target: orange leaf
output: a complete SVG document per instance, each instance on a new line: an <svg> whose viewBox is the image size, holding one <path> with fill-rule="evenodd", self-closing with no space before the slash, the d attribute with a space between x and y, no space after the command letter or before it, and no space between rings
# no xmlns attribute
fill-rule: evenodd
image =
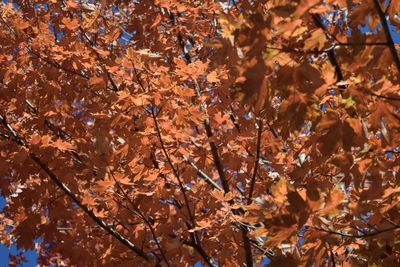
<svg viewBox="0 0 400 267"><path fill-rule="evenodd" d="M70 30L75 30L79 28L79 24L77 19L75 18L72 19L72 20L66 17L65 16L62 20L62 23Z"/></svg>
<svg viewBox="0 0 400 267"><path fill-rule="evenodd" d="M314 31L313 31L310 37L305 41L304 48L306 50L321 50L324 46L327 40L327 39L323 30L322 29L318 29Z"/></svg>
<svg viewBox="0 0 400 267"><path fill-rule="evenodd" d="M318 212L322 215L324 215L328 214L339 205L342 203L345 198L345 194L343 193L342 189L336 187L330 192L328 200L324 208L320 211Z"/></svg>
<svg viewBox="0 0 400 267"><path fill-rule="evenodd" d="M160 24L160 22L162 18L160 14L157 14L156 18L155 18L153 23L151 24L150 28L153 28Z"/></svg>
<svg viewBox="0 0 400 267"><path fill-rule="evenodd" d="M31 136L30 143L33 145L39 144L41 140L41 136L37 134L35 134Z"/></svg>
<svg viewBox="0 0 400 267"><path fill-rule="evenodd" d="M79 4L73 0L68 0L67 2L67 6L71 8L74 8L75 9L79 7Z"/></svg>
<svg viewBox="0 0 400 267"><path fill-rule="evenodd" d="M221 80L217 77L217 72L215 71L210 72L207 76L207 81L211 83L217 83Z"/></svg>
<svg viewBox="0 0 400 267"><path fill-rule="evenodd" d="M90 194L89 192L85 192L84 197L82 199L82 203L83 205L94 206L96 203L94 199Z"/></svg>
<svg viewBox="0 0 400 267"><path fill-rule="evenodd" d="M73 151L75 148L75 146L70 143L63 141L60 139L57 140L53 143L50 145L57 148L63 151Z"/></svg>

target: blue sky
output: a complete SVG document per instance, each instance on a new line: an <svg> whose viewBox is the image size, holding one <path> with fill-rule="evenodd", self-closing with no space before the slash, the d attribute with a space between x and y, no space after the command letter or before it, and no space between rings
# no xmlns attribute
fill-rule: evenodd
<svg viewBox="0 0 400 267"><path fill-rule="evenodd" d="M37 259L37 255L36 251L32 250L23 251L18 249L15 243L10 248L0 243L0 267L8 267L9 265L9 257L11 256L15 256L19 254L24 254L25 257L27 261L22 263L23 264L18 266L27 267L36 266ZM6 202L4 198L0 196L0 213L4 209Z"/></svg>
<svg viewBox="0 0 400 267"><path fill-rule="evenodd" d="M38 258L36 251L32 250L28 250L24 251L18 249L16 245L17 244L14 244L10 247L5 246L2 244L0 244L0 267L8 267L9 265L9 257L11 256L15 256L21 254L23 254L26 260L25 262L22 262L22 264L16 266L28 267L32 267L36 266L37 260L37 256Z"/></svg>

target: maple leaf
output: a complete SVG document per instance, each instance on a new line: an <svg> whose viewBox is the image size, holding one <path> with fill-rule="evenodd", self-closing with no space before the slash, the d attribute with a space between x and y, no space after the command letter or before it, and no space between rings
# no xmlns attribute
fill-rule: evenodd
<svg viewBox="0 0 400 267"><path fill-rule="evenodd" d="M89 192L85 192L85 193L82 199L82 204L90 206L94 206L96 203L95 199L94 198Z"/></svg>
<svg viewBox="0 0 400 267"><path fill-rule="evenodd" d="M101 10L97 9L93 12L95 13L90 17L88 17L84 14L83 13L84 20L83 27L84 29L88 29L92 27L92 26L95 22L99 16L100 15L100 11Z"/></svg>
<svg viewBox="0 0 400 267"><path fill-rule="evenodd" d="M328 214L332 212L336 207L342 203L345 198L345 196L342 189L336 187L332 190L331 190L329 194L329 198L324 208L318 212L322 215Z"/></svg>
<svg viewBox="0 0 400 267"><path fill-rule="evenodd" d="M116 173L118 174L114 174L115 179L120 183L124 185L132 185L135 183L132 183L130 179L123 174L121 173Z"/></svg>
<svg viewBox="0 0 400 267"><path fill-rule="evenodd" d="M217 124L218 125L222 125L228 121L229 119L229 115L227 114L217 113L213 118Z"/></svg>
<svg viewBox="0 0 400 267"><path fill-rule="evenodd" d="M97 181L96 184L96 191L100 192L98 193L103 193L109 189L109 188L114 186L115 182L112 180L104 180L100 181Z"/></svg>
<svg viewBox="0 0 400 267"><path fill-rule="evenodd" d="M308 10L312 8L316 5L322 2L319 0L301 0L294 14L296 16L302 16Z"/></svg>
<svg viewBox="0 0 400 267"><path fill-rule="evenodd" d="M20 30L24 30L27 29L30 25L30 23L24 20L20 19L19 19L15 21L15 26L18 27L16 28Z"/></svg>
<svg viewBox="0 0 400 267"><path fill-rule="evenodd" d="M155 26L159 25L162 19L162 16L159 14L157 14L156 18L155 18L153 23L151 24L150 28L157 27Z"/></svg>
<svg viewBox="0 0 400 267"><path fill-rule="evenodd" d="M34 135L32 135L30 141L31 144L34 145L39 144L41 141L42 137L40 135L36 134Z"/></svg>
<svg viewBox="0 0 400 267"><path fill-rule="evenodd" d="M311 35L304 43L304 49L307 50L316 50L314 49L320 50L323 48L327 40L327 39L323 30L321 29L317 29L311 33Z"/></svg>
<svg viewBox="0 0 400 267"><path fill-rule="evenodd" d="M196 227L189 230L189 232L194 232L199 231L211 226L212 224L212 222L210 221L200 221L198 222L197 223L198 227L197 225Z"/></svg>
<svg viewBox="0 0 400 267"><path fill-rule="evenodd" d="M90 85L99 85L103 86L105 85L104 78L102 77L92 77L89 82Z"/></svg>
<svg viewBox="0 0 400 267"><path fill-rule="evenodd" d="M233 199L233 194L230 192L226 194L225 194L222 192L218 190L214 190L213 192L212 190L212 194L218 201L223 202L227 202Z"/></svg>
<svg viewBox="0 0 400 267"><path fill-rule="evenodd" d="M327 62L327 63L324 64L322 70L322 76L324 79L326 83L326 84L330 85L336 82L336 74L334 68L331 64Z"/></svg>
<svg viewBox="0 0 400 267"><path fill-rule="evenodd" d="M75 146L72 144L68 142L63 141L60 139L57 140L49 145L55 147L63 151L70 151L75 150Z"/></svg>
<svg viewBox="0 0 400 267"><path fill-rule="evenodd" d="M380 128L382 124L382 120L384 120L388 123L393 125L398 126L400 125L400 120L396 116L391 110L389 105L382 101L378 102L374 104L374 109L371 116L371 121L373 125L374 126Z"/></svg>
<svg viewBox="0 0 400 267"><path fill-rule="evenodd" d="M29 5L22 1L1 3L0 45L0 191L7 203L0 217L0 242L8 246L14 242L23 248L36 248L39 262L75 266L189 266L197 262L209 266L255 266L268 256L271 266L363 265L396 265L400 260L398 251L400 215L397 211L400 201L398 145L400 141L399 86L400 61L394 32L400 30L399 1L300 0L296 1L186 1L167 0L147 1L51 1ZM22 257L12 257L11 265L23 265ZM39 235L43 242L34 242Z"/></svg>
<svg viewBox="0 0 400 267"><path fill-rule="evenodd" d="M215 71L210 72L207 76L207 81L211 83L216 83L220 81L220 80L217 76L217 72Z"/></svg>
<svg viewBox="0 0 400 267"><path fill-rule="evenodd" d="M78 29L79 27L79 23L77 19L75 18L71 19L67 18L63 18L62 21L62 22L67 28L68 29L72 31Z"/></svg>
<svg viewBox="0 0 400 267"><path fill-rule="evenodd" d="M287 181L282 177L281 177L276 184L273 185L273 188L272 193L274 197L274 200L280 204L282 204L286 202L286 196L288 192L288 188Z"/></svg>
<svg viewBox="0 0 400 267"><path fill-rule="evenodd" d="M233 34L235 30L245 23L243 15L238 18L240 20L233 20L231 17L221 14L221 16L219 16L219 22L221 26L222 30L221 28L222 35L223 37L228 39L233 45L234 42L234 38Z"/></svg>
<svg viewBox="0 0 400 267"><path fill-rule="evenodd" d="M283 227L274 227L274 235L272 236L268 235L267 240L265 243L267 246L276 246L280 244L284 241L288 239L293 233L295 229L293 228L295 227L287 227L289 228Z"/></svg>

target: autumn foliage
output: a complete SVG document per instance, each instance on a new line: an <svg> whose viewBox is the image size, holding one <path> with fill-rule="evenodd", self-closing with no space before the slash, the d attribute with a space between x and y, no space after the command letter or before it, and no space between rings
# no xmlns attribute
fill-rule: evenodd
<svg viewBox="0 0 400 267"><path fill-rule="evenodd" d="M38 1L0 2L0 189L8 204L0 217L0 242L8 245L14 242L21 248L33 248L35 239L42 240L36 246L40 264L58 266L189 266L200 262L204 266L256 266L271 261L269 266L400 266L400 181L399 166L400 140L399 47L393 39L394 31L400 32L400 1L363 0L179 1L174 0L110 1Z"/></svg>

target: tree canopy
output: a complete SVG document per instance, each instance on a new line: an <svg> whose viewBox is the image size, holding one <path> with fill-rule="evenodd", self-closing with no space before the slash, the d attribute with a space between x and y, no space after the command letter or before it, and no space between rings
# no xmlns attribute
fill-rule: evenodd
<svg viewBox="0 0 400 267"><path fill-rule="evenodd" d="M0 215L0 242L9 245L15 242L21 248L32 249L37 237L43 241L35 246L42 266L188 266L200 263L205 266L257 266L270 261L270 266L393 266L400 265L400 182L399 165L400 141L399 46L394 38L400 31L400 1L362 0L259 0L200 1L148 0L56 1L24 0L0 2L0 189L8 204Z"/></svg>

